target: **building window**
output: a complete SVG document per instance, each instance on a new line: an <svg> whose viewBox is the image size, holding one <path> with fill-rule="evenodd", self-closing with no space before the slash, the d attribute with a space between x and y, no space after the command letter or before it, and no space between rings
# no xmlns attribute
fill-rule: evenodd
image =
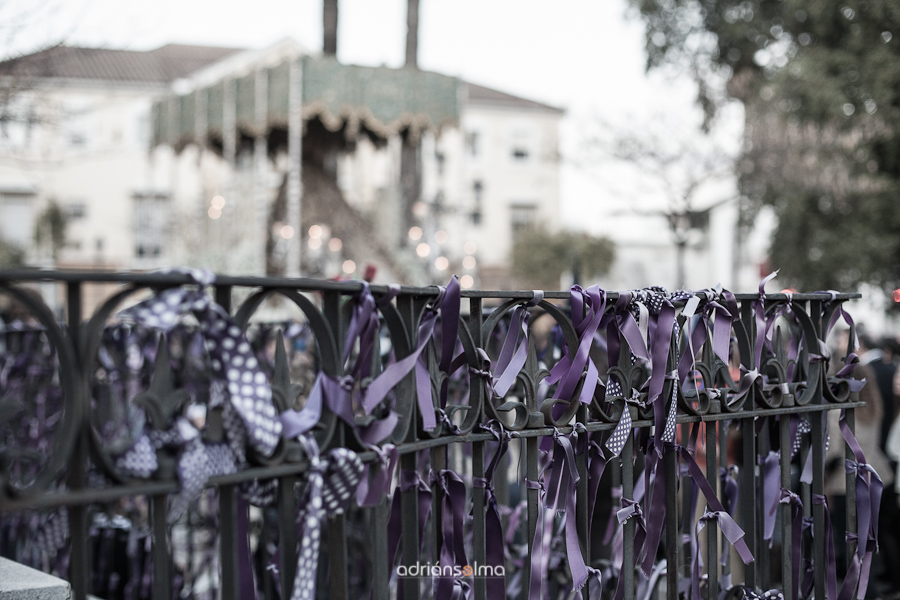
<svg viewBox="0 0 900 600"><path fill-rule="evenodd" d="M472 186L473 192L473 209L470 216L473 225L480 225L482 220L482 205L483 183L479 180L474 181Z"/></svg>
<svg viewBox="0 0 900 600"><path fill-rule="evenodd" d="M25 251L31 247L35 228L35 219L34 208L35 194L30 191L12 188L7 190L0 189L0 239Z"/></svg>
<svg viewBox="0 0 900 600"><path fill-rule="evenodd" d="M519 126L511 130L509 140L509 154L511 162L515 164L527 164L531 163L536 155L536 136L530 128L523 126Z"/></svg>
<svg viewBox="0 0 900 600"><path fill-rule="evenodd" d="M84 219L87 214L87 207L85 203L68 203L65 208L66 217L70 220Z"/></svg>
<svg viewBox="0 0 900 600"><path fill-rule="evenodd" d="M136 192L133 196L135 221L135 256L139 259L151 259L160 257L167 238L168 222L170 207L169 194L162 192Z"/></svg>
<svg viewBox="0 0 900 600"><path fill-rule="evenodd" d="M465 139L466 147L469 158L478 159L482 151L481 146L481 137L478 131L471 131L466 134Z"/></svg>
<svg viewBox="0 0 900 600"><path fill-rule="evenodd" d="M534 204L526 203L513 203L510 208L511 227L513 239L516 240L521 236L529 233L534 230L537 222L537 208Z"/></svg>

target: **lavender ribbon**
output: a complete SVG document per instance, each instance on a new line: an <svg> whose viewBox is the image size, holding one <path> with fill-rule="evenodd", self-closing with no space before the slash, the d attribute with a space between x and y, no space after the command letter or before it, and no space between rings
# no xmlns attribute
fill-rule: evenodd
<svg viewBox="0 0 900 600"><path fill-rule="evenodd" d="M802 541L801 539L803 518L802 513L803 505L801 500L797 494L787 489L781 488L781 496L779 500L779 504L787 504L791 506L792 522L792 535L791 539L792 547L792 594L791 598L799 598L798 593L800 583L799 570L800 570Z"/></svg>
<svg viewBox="0 0 900 600"><path fill-rule="evenodd" d="M585 291L578 284L570 289L570 298L572 323L579 338L579 344L574 356L567 351L551 370L547 381L550 385L559 382L553 398L567 401L571 398L584 375L585 379L579 398L582 403L590 403L599 380L599 373L594 362L589 360L589 354L594 342L594 336L605 319L606 293L596 285L592 286Z"/></svg>
<svg viewBox="0 0 900 600"><path fill-rule="evenodd" d="M556 429L553 436L554 448L544 500L544 506L553 506L554 512L561 511L565 513L565 531L566 555L573 582L573 592L579 595L591 576L601 577L599 571L585 565L578 539L577 525L574 512L576 500L576 485L580 478L575 459L574 445L577 440L577 432L573 431L567 435L562 434ZM543 572L543 564L547 553L541 542L549 541L548 536L542 534L542 529L540 524L536 529L532 547L531 578L529 584L529 597L536 600L542 596Z"/></svg>
<svg viewBox="0 0 900 600"><path fill-rule="evenodd" d="M435 429L437 423L436 415L432 398L430 377L422 355L434 333L438 316L442 314L442 353L440 365L443 372L449 376L452 363L458 328L460 295L458 281L455 275L446 288L441 287L438 298L427 306L418 329L416 346L412 353L389 366L374 380L370 383L363 396L362 405L368 415L405 376L415 369L418 405L425 430ZM441 408L446 404L446 385L442 385L440 394Z"/></svg>
<svg viewBox="0 0 900 600"><path fill-rule="evenodd" d="M848 600L858 582L857 599L861 600L865 598L872 555L878 548L878 534L880 503L883 490L883 482L873 467L867 464L864 454L856 438L846 421L846 410L842 410L839 424L842 435L856 460L845 460L846 473L855 473L856 500L857 506L857 526L858 544L839 596L839 600Z"/></svg>
<svg viewBox="0 0 900 600"><path fill-rule="evenodd" d="M501 459L506 454L510 437L499 422L493 422L488 428L499 444L486 470L483 478L473 477L473 487L485 489L487 503L485 519L485 532L488 540L496 540L504 538L498 505L493 483L495 474ZM495 542L487 545L486 552L487 564L494 568L493 572L497 573L496 568L504 565L504 545ZM486 594L492 598L506 598L506 583L504 578L493 577L486 580Z"/></svg>
<svg viewBox="0 0 900 600"><path fill-rule="evenodd" d="M525 304L516 306L511 317L510 326L501 349L496 366L492 369L496 373L500 373L493 379L493 393L499 397L505 397L514 383L517 376L524 366L527 356L529 320L528 308L538 305L543 300L543 291L534 290L532 299Z"/></svg>
<svg viewBox="0 0 900 600"><path fill-rule="evenodd" d="M680 448L679 453L693 481L703 494L710 509L705 514L698 522L695 531L695 538L699 540L699 534L705 525L707 521L714 520L718 522L722 532L738 553L745 565L755 560L743 538L744 532L727 512L717 497L712 487L706 479L690 452L684 448ZM699 570L700 566L699 549L699 541L695 545L692 572L692 582L691 587L693 600L700 600L699 585Z"/></svg>
<svg viewBox="0 0 900 600"><path fill-rule="evenodd" d="M399 456L398 448L390 443L382 447L370 446L370 450L375 451L378 461L374 461L366 467L370 477L362 478L357 488L356 497L358 506L374 506L387 496Z"/></svg>
<svg viewBox="0 0 900 600"><path fill-rule="evenodd" d="M302 410L287 409L278 416L285 430L284 438L290 439L310 431L321 419L323 405L353 429L357 429L352 407L353 391L356 383L363 380L371 371L371 364L374 346L378 338L380 327L378 309L388 304L399 292L399 286L389 286L388 293L376 300L366 282L361 282L362 288L352 299L351 316L345 339L343 361L347 376L335 377L322 372L318 374ZM389 427L383 427L379 421L369 427L378 430L358 432L368 441L372 438L379 442L391 431L397 420L396 414L392 410L384 420ZM359 342L356 363L350 364L351 353Z"/></svg>
<svg viewBox="0 0 900 600"><path fill-rule="evenodd" d="M763 539L769 541L770 548L773 542L774 530L776 521L775 516L775 510L779 501L778 492L780 484L779 461L779 454L770 450L764 460L762 465L763 473L763 506L768 508L764 515L764 532Z"/></svg>
<svg viewBox="0 0 900 600"><path fill-rule="evenodd" d="M401 493L415 489L418 491L418 528L419 534L418 547L421 548L426 525L431 512L432 500L432 491L430 486L419 476L418 472L400 469L398 487L393 495L388 525L388 567L393 568L400 542L400 536L403 518L402 512ZM402 600L403 594L403 585L398 587L398 599Z"/></svg>
<svg viewBox="0 0 900 600"><path fill-rule="evenodd" d="M823 505L825 514L825 529L824 533L825 537L825 554L826 562L825 569L826 573L827 595L828 598L838 598L836 578L836 567L832 525L827 499L824 495L812 494L812 501L813 505Z"/></svg>
<svg viewBox="0 0 900 600"><path fill-rule="evenodd" d="M691 595L692 600L698 600L702 598L699 587L700 577L700 548L699 537L701 532L709 521L717 521L720 529L725 537L737 551L745 565L754 560L743 538L744 532L727 512L720 510L708 511L698 520L695 531L696 541L692 563L692 572Z"/></svg>
<svg viewBox="0 0 900 600"><path fill-rule="evenodd" d="M456 473L448 469L444 469L436 473L432 473L432 479L437 485L441 495L441 522L442 542L440 552L440 562L441 566L453 565L461 568L468 564L465 550L464 537L464 525L466 494L466 486ZM441 569L441 576L437 577L435 585L435 598L440 600L451 599L458 594L461 583Z"/></svg>

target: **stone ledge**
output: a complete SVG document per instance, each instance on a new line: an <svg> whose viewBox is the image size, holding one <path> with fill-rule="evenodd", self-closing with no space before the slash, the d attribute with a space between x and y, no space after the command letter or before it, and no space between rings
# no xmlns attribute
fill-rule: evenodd
<svg viewBox="0 0 900 600"><path fill-rule="evenodd" d="M68 582L53 576L4 558L0 557L0 600L68 600L71 596L71 588Z"/></svg>

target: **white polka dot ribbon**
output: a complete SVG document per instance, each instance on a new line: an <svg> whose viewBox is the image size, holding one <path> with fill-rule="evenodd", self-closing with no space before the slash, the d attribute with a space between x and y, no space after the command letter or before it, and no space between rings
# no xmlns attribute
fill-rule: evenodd
<svg viewBox="0 0 900 600"><path fill-rule="evenodd" d="M305 498L305 507L298 517L301 527L301 534L297 568L290 600L307 600L316 597L316 586L318 562L321 539L321 520L327 515L341 514L345 511L355 493L363 472L363 465L356 453L345 448L336 448L329 451L323 458L319 457L317 444L309 435L299 438L307 453L310 463Z"/></svg>
<svg viewBox="0 0 900 600"><path fill-rule="evenodd" d="M195 290L182 287L169 289L120 313L123 317L132 319L141 324L167 332L171 330L183 315L191 311L200 324L200 331L210 359L213 383L221 382L226 386L230 401L246 432L249 445L262 456L270 456L277 446L282 429L272 398L272 392L267 377L261 369L243 332L224 309L215 303L204 291L204 286L212 281L211 276L191 272L200 287Z"/></svg>

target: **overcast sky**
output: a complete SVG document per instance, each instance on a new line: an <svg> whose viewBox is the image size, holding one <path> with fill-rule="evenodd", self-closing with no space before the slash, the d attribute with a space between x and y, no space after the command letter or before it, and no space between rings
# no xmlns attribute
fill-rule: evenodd
<svg viewBox="0 0 900 600"><path fill-rule="evenodd" d="M420 0L420 68L459 76L470 81L565 108L568 112L561 132L564 159L576 156L585 132L597 116L613 123L640 127L664 114L669 120L694 125L698 120L692 84L658 74L645 75L641 22L626 17L627 0ZM8 34L11 15L24 14L23 23L9 47L22 51L63 38L68 44L142 50L173 42L256 48L262 47L289 36L314 51L321 49L321 0L256 0L252 2L177 0L43 0L45 8L36 13L33 0L0 0L0 21ZM343 62L370 65L401 66L405 52L406 0L339 0L338 56ZM614 171L587 172L564 161L562 192L564 222L579 228L602 219L609 205L634 200L615 197L623 182L611 187L608 181L618 178Z"/></svg>

